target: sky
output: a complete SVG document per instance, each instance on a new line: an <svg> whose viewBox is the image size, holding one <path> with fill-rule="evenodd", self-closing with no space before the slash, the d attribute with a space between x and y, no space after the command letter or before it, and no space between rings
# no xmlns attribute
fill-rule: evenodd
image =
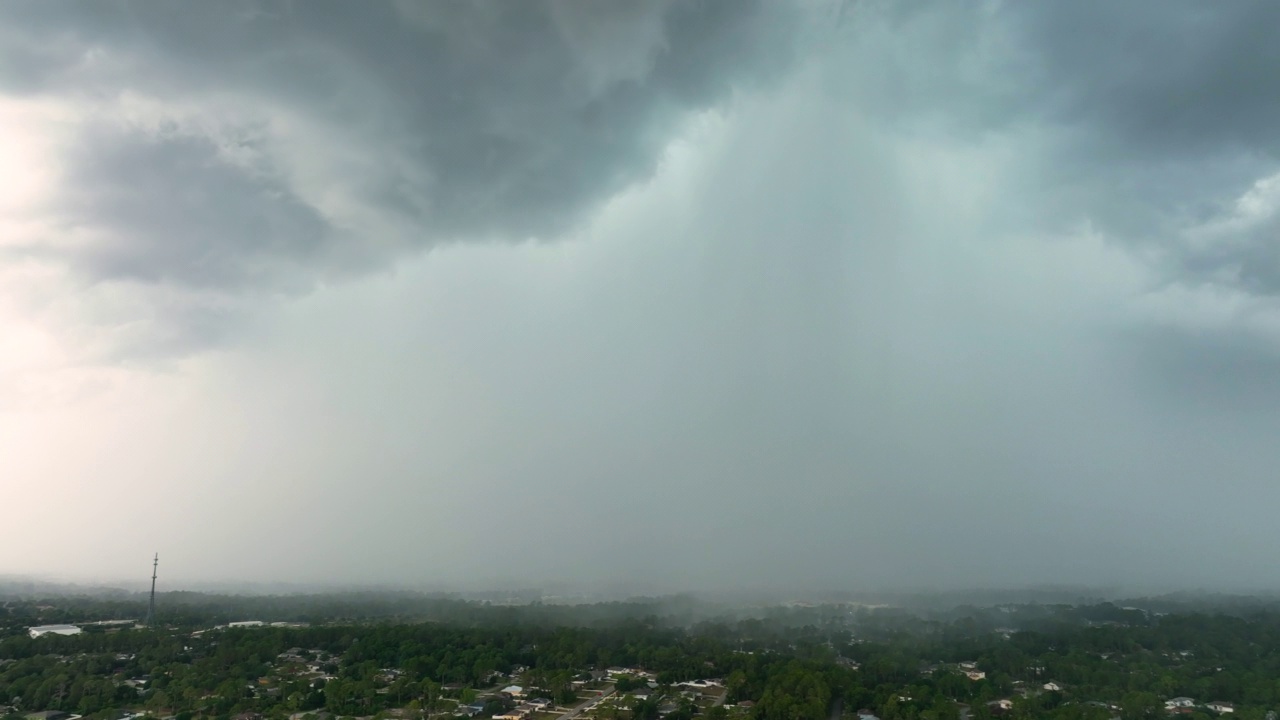
<svg viewBox="0 0 1280 720"><path fill-rule="evenodd" d="M157 3L108 0L0 2L0 489L0 573L93 581L144 580L158 551L162 589L232 581L479 589L561 583L667 591L818 591L1085 584L1224 590L1280 589L1280 482L1280 78L1275 3L750 1L302 2Z"/></svg>

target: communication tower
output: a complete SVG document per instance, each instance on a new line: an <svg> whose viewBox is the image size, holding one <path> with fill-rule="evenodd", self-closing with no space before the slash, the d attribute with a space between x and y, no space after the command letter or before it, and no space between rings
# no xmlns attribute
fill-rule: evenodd
<svg viewBox="0 0 1280 720"><path fill-rule="evenodd" d="M155 615L155 590L158 565L158 552L153 559L153 571L149 603L146 617L143 624L151 627L154 623Z"/></svg>

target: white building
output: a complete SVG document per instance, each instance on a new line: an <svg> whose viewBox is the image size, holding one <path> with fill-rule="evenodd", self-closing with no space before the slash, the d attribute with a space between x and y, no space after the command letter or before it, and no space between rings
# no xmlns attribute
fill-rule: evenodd
<svg viewBox="0 0 1280 720"><path fill-rule="evenodd" d="M1220 701L1207 703L1206 707L1211 710L1218 713L1234 713L1234 707L1232 703Z"/></svg>
<svg viewBox="0 0 1280 720"><path fill-rule="evenodd" d="M1063 689L1060 684L1051 681L1044 684L1043 687L1044 691L1061 692Z"/></svg>
<svg viewBox="0 0 1280 720"><path fill-rule="evenodd" d="M1182 708L1189 708L1194 707L1195 703L1194 698L1184 697L1176 697L1166 701L1165 706L1167 710L1172 710Z"/></svg>
<svg viewBox="0 0 1280 720"><path fill-rule="evenodd" d="M79 634L83 631L77 626L64 624L53 625L37 626L29 628L29 634L31 638L37 638L47 634L66 635L74 635Z"/></svg>

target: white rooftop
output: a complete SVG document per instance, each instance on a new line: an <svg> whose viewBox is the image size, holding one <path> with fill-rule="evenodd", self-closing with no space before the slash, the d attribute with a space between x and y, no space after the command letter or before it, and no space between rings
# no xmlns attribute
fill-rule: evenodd
<svg viewBox="0 0 1280 720"><path fill-rule="evenodd" d="M80 628L76 626L67 624L56 624L52 625L36 626L29 628L28 632L32 638L39 637L46 634L71 635L78 634L82 632Z"/></svg>

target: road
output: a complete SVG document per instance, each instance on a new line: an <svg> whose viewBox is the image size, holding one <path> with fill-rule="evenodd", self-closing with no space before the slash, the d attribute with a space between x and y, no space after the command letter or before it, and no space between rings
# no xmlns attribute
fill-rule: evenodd
<svg viewBox="0 0 1280 720"><path fill-rule="evenodd" d="M593 708L605 699L612 696L615 692L614 686L610 686L607 692L603 692L599 697L581 704L575 708L570 710L565 714L561 716L558 720L572 720L585 711Z"/></svg>

